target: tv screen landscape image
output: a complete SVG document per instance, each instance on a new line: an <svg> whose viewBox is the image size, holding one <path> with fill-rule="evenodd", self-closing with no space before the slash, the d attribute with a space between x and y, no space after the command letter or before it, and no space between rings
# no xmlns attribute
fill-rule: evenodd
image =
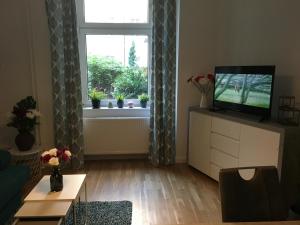
<svg viewBox="0 0 300 225"><path fill-rule="evenodd" d="M269 109L271 101L272 87L272 82L273 76L270 74L237 74L219 73L215 73L215 88L214 99L219 101L239 104L257 107L262 108Z"/></svg>

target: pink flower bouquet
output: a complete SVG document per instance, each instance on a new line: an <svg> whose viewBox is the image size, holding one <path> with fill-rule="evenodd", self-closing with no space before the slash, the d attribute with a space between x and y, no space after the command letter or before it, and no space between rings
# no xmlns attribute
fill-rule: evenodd
<svg viewBox="0 0 300 225"><path fill-rule="evenodd" d="M202 75L192 76L188 79L188 83L192 83L201 93L207 95L210 91L212 89L214 80L214 76L212 74L208 74L206 75Z"/></svg>

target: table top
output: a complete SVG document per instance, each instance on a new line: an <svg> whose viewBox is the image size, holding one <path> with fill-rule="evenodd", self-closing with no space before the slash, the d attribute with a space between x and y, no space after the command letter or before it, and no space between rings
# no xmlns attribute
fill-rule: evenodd
<svg viewBox="0 0 300 225"><path fill-rule="evenodd" d="M39 202L35 201L33 202L25 202L15 215L15 218L32 218L53 217L65 217L67 214L70 207L72 203L72 201L45 201Z"/></svg>
<svg viewBox="0 0 300 225"><path fill-rule="evenodd" d="M31 201L56 201L67 200L72 201L76 199L82 186L84 183L86 178L86 174L76 174L74 175L63 175L63 190L59 192L50 192L50 176L48 175L43 177L39 182L28 195L25 199L24 202Z"/></svg>

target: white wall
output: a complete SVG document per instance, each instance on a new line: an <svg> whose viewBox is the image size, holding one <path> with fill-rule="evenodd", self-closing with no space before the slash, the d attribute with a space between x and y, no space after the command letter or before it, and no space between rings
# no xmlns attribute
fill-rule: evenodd
<svg viewBox="0 0 300 225"><path fill-rule="evenodd" d="M178 68L178 84L177 107L177 129L176 150L177 148L176 158L177 162L182 162L186 161L187 147L187 136L188 126L187 122L188 118L188 107L194 105L200 104L200 96L199 91L186 82L189 76L199 73L209 73L213 72L215 56L216 28L216 18L213 14L214 10L215 10L217 1L213 0L180 0L179 45Z"/></svg>
<svg viewBox="0 0 300 225"><path fill-rule="evenodd" d="M276 79L273 106L274 111L273 116L276 116L277 101L279 95L295 95L297 102L300 102L300 28L299 24L300 18L299 10L300 6L300 1L296 0L291 0L287 1L281 0L253 0L249 1L243 0L181 0L180 38L179 45L180 52L179 57L178 111L177 144L177 161L183 161L187 151L187 124L188 116L187 112L188 106L194 105L199 103L200 97L196 90L186 84L186 79L188 74L192 74L196 72L210 73L216 65L276 65Z"/></svg>
<svg viewBox="0 0 300 225"><path fill-rule="evenodd" d="M53 146L53 127L51 77L50 70L50 59L47 22L44 1L34 0L2 0L0 4L0 25L1 29L0 40L0 106L0 146L10 146L14 145L14 138L17 132L14 128L8 128L4 125L7 123L7 113L11 111L14 104L21 99L29 95L34 96L38 103L38 107L42 114L39 129L36 136L39 144L45 147Z"/></svg>
<svg viewBox="0 0 300 225"><path fill-rule="evenodd" d="M282 0L254 0L248 1L231 0L227 1L219 1L218 9L220 17L218 26L216 56L215 63L219 65L276 65L276 80L273 111L276 112L277 104L279 95L295 95L300 103L300 66L299 62L300 56L300 29L299 25L300 17L299 11L300 5L300 1L296 0L290 0L286 1Z"/></svg>

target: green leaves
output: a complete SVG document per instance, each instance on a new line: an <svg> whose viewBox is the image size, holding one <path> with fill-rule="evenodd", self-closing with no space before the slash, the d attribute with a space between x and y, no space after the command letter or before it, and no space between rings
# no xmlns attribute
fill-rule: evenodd
<svg viewBox="0 0 300 225"><path fill-rule="evenodd" d="M106 98L106 94L104 92L98 91L94 88L89 94L90 99L93 101L98 101L102 99Z"/></svg>
<svg viewBox="0 0 300 225"><path fill-rule="evenodd" d="M126 98L136 98L143 93L147 93L148 89L148 83L147 68L138 67L136 63L134 44L131 49L131 53L129 57L130 65L129 67L123 65L112 57L88 56L88 72L89 90L93 89L100 90L107 95L108 98L115 96L123 95L123 99Z"/></svg>
<svg viewBox="0 0 300 225"><path fill-rule="evenodd" d="M124 67L123 67L121 63L117 61L112 57L104 57L92 56L88 56L88 77L89 85L90 89L95 88L104 92L109 95L112 95L114 89L112 85L116 78L117 77L123 74Z"/></svg>
<svg viewBox="0 0 300 225"><path fill-rule="evenodd" d="M139 94L138 98L140 101L141 102L148 102L149 100L149 96L146 94L144 93L140 95Z"/></svg>
<svg viewBox="0 0 300 225"><path fill-rule="evenodd" d="M128 63L130 67L136 67L138 66L136 60L137 62L136 51L135 46L135 42L133 41L129 51Z"/></svg>
<svg viewBox="0 0 300 225"><path fill-rule="evenodd" d="M123 94L118 94L120 95L116 95L116 97L115 97L117 101L124 101L124 97L125 98Z"/></svg>
<svg viewBox="0 0 300 225"><path fill-rule="evenodd" d="M148 81L147 77L146 68L133 68L129 67L127 68L126 68L122 76L117 77L114 83L115 91L116 94L123 94L127 99L133 98L133 99L137 98L139 94L147 92L148 88Z"/></svg>

